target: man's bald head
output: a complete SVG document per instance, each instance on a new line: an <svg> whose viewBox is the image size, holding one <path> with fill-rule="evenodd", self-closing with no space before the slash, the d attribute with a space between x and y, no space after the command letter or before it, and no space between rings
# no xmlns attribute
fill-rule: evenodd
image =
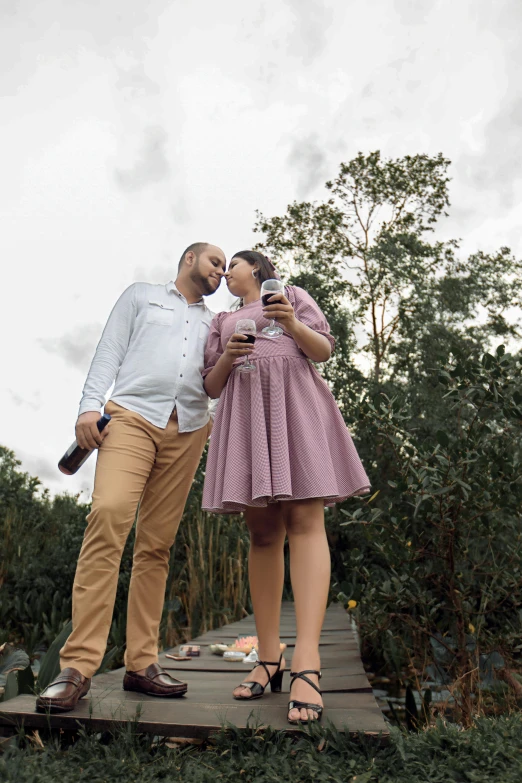
<svg viewBox="0 0 522 783"><path fill-rule="evenodd" d="M210 247L210 243L204 242L196 242L187 247L183 253L180 259L178 267L178 272L181 271L182 266L183 266L187 256L189 253L193 253L197 260L202 253Z"/></svg>

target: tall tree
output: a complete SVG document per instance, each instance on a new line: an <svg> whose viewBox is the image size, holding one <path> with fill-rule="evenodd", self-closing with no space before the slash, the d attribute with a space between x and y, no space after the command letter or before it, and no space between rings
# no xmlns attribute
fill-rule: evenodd
<svg viewBox="0 0 522 783"><path fill-rule="evenodd" d="M520 305L520 277L522 266L505 247L493 255L477 253L465 261L459 259L457 242L435 241L432 234L436 222L445 215L448 207L449 161L442 156L416 155L385 161L377 151L366 155L360 153L350 162L341 164L337 178L325 184L330 196L324 203L293 202L284 215L268 218L259 213L255 230L265 235L261 245L284 265L292 281L314 283L324 299L332 297L330 311L345 307L345 317L336 320L351 327L357 337L360 356L371 356L369 379L378 385L400 376L402 380L423 365L423 360L436 349L444 360L456 343L482 342L486 334L517 335L518 324L513 314L513 305ZM353 356L353 342L344 341Z"/></svg>

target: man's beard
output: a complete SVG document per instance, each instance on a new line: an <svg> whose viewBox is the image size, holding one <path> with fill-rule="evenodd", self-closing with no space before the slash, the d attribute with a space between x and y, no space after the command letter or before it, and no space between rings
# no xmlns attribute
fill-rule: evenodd
<svg viewBox="0 0 522 783"><path fill-rule="evenodd" d="M197 262L194 268L190 272L190 279L195 283L198 288L202 290L203 295L208 295L213 294L216 290L209 279L201 275L199 271L199 262Z"/></svg>

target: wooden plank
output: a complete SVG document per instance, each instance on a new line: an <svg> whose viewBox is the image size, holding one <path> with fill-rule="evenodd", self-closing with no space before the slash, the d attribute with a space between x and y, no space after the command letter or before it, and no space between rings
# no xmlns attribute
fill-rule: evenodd
<svg viewBox="0 0 522 783"><path fill-rule="evenodd" d="M248 674L252 665L227 661L210 653L207 645L218 640L233 641L236 637L255 634L254 618L250 616L243 620L205 634L192 641L202 647L201 656L186 662L177 662L160 655L160 662L177 677L188 683L189 691L186 697L173 699L157 698L122 690L124 668L94 677L90 694L70 713L49 716L35 712L35 699L31 696L21 696L0 705L0 726L53 727L76 730L79 723L100 731L129 720L137 721L139 730L167 736L186 737L204 737L220 728L223 722L230 721L240 728L245 728L249 720L289 731L300 731L300 727L292 727L286 720L290 677L285 674L282 694L273 694L268 690L264 698L253 702L233 700L232 691ZM387 726L374 698L360 659L357 642L351 627L351 621L342 606L336 605L328 608L320 646L323 675L321 686L324 692L325 709L323 719L326 724L329 720L340 731L388 734ZM292 604L282 604L281 636L288 643L287 660L288 668L295 640L295 618Z"/></svg>
<svg viewBox="0 0 522 783"><path fill-rule="evenodd" d="M182 644L198 644L205 647L215 643L232 645L239 636L236 634L225 633L223 628L218 632L210 632L204 636L189 640ZM342 642L358 646L351 632L347 631L325 631L321 637L321 644L343 643ZM296 637L295 633L281 633L280 640L290 646L295 646ZM177 647L166 650L168 652L178 648L180 645L175 646ZM248 635L257 636L256 632ZM248 634L240 634L240 636L245 636Z"/></svg>
<svg viewBox="0 0 522 783"><path fill-rule="evenodd" d="M241 729L254 725L269 725L274 728L292 732L301 730L286 721L286 700L280 705L259 706L238 702L224 704L190 703L185 699L174 699L177 709L170 711L167 719L166 700L144 696L141 702L123 702L106 699L82 699L73 712L59 715L47 715L34 712L34 698L23 696L10 701L16 703L16 711L10 714L12 727L43 728L59 728L77 731L78 725L87 725L95 730L103 730L128 721L136 722L140 731L166 736L195 737L205 737L216 731L229 722ZM380 710L367 707L344 709L336 708L325 710L324 720L330 722L339 730L356 733L363 732L387 732ZM2 708L2 718L6 717L8 701Z"/></svg>
<svg viewBox="0 0 522 783"><path fill-rule="evenodd" d="M246 673L252 668L253 664L246 664L241 661L237 662L225 659L221 656L216 656L208 653L187 661L178 661L160 656L160 664L170 671L181 673L190 670L204 672L227 672L232 671ZM321 648L321 667L323 671L333 668L337 668L341 665L346 667L352 673L364 671L358 653L354 650L347 650L343 648L342 651L334 650L330 652L330 647ZM287 660L288 667L291 660Z"/></svg>
<svg viewBox="0 0 522 783"><path fill-rule="evenodd" d="M206 693L211 699L216 694L222 694L230 699L232 692L247 674L248 670L240 672L213 673L208 671L203 678L200 672L189 671L181 673L177 672L173 674L189 685L188 697L198 694L204 700ZM324 693L343 692L372 692L364 673L347 674L343 668L342 670L336 670L334 675L324 674L321 680L321 688ZM109 675L101 675L94 678L91 690L98 695L104 692L114 691L120 693L122 699L138 698L139 694L122 691L123 669L118 681ZM288 694L290 679L287 673L283 679L283 692ZM271 693L268 688L267 699Z"/></svg>

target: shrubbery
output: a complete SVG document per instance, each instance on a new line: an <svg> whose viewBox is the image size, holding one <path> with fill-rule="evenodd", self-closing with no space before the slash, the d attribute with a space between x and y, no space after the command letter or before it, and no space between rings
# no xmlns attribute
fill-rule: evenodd
<svg viewBox="0 0 522 783"><path fill-rule="evenodd" d="M352 499L326 513L333 563L332 594L357 602L364 657L370 667L442 682L452 689L463 721L468 723L499 675L517 688L509 667L516 668L520 654L522 561L520 527L522 512L522 389L520 353L508 354L500 344L518 346L521 264L506 247L491 255L478 252L466 260L460 257L457 242L430 242L430 232L448 207L448 160L421 155L383 162L378 152L342 164L337 180L327 184L329 199L321 204L293 203L282 217L260 218L256 229L264 234L263 245L290 281L309 290L329 318L337 344L333 360L321 369L352 432L372 483L372 499ZM0 522L2 598L0 628L32 649L50 641L70 615L70 591L87 509L71 497L51 498L37 493L39 481L19 472L12 452L0 451ZM211 516L200 512L204 459L199 469L171 559L167 599L161 630L163 642L170 644L239 617L248 609L246 566L247 534L241 518ZM123 647L125 628L125 601L131 565L133 538L131 534L123 558L111 643Z"/></svg>

